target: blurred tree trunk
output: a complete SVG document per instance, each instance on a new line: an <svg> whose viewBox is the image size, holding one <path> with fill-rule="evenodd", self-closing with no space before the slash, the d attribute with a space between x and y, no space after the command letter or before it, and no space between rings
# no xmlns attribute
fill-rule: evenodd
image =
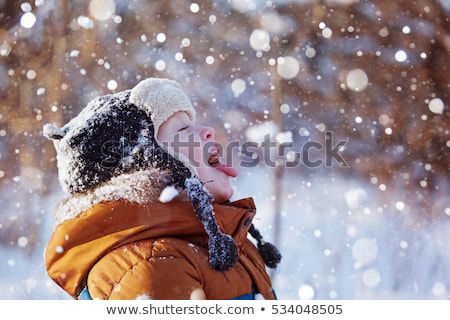
<svg viewBox="0 0 450 320"><path fill-rule="evenodd" d="M285 166L284 161L278 162L277 160L274 170L274 180L273 187L275 200L274 205L273 220L274 218L274 244L279 245L281 240L281 236L280 232L282 227L281 222L283 204L283 200L285 197L283 185ZM283 104L283 87L282 80L275 69L276 68L272 68L272 76L274 88L272 96L272 113L271 111L272 120L280 132L285 131L283 117L279 107ZM271 137L272 141L275 137Z"/></svg>

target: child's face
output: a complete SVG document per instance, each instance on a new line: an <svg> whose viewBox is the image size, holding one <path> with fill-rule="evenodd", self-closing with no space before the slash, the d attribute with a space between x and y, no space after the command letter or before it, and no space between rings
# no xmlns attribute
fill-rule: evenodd
<svg viewBox="0 0 450 320"><path fill-rule="evenodd" d="M237 177L237 171L220 162L218 153L220 149L214 140L215 136L215 132L213 128L196 125L185 112L176 112L160 126L157 137L157 141L161 144L165 144L175 151L184 155L196 166L199 180L204 182L205 186L217 202L222 202L230 199L233 194L233 189L230 183L230 177Z"/></svg>

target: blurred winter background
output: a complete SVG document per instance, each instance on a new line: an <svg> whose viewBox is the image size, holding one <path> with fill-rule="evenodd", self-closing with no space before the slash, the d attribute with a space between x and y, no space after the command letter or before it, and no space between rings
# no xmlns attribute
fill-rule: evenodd
<svg viewBox="0 0 450 320"><path fill-rule="evenodd" d="M259 210L257 225L269 240L278 244L285 258L272 276L279 299L450 299L450 177L449 173L450 137L450 0L389 1L379 0L139 0L124 1L104 0L38 0L22 1L0 0L0 299L68 299L67 295L46 277L43 253L53 225L53 209L63 197L56 176L55 154L51 143L42 137L42 126L49 121L62 126L96 96L129 88L145 77L168 77L179 81L199 111L199 122L213 125L221 141L261 141L267 133L275 141L291 145L281 156L270 154L275 166L264 160L249 169L239 165L241 156L235 149L233 161L240 175L234 182L236 193L234 198L254 196ZM296 167L286 168L297 153L303 157ZM254 147L255 155L263 160L263 149Z"/></svg>

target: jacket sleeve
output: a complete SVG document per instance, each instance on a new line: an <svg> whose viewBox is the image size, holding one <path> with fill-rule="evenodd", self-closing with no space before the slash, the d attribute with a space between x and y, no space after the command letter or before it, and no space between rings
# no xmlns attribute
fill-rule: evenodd
<svg viewBox="0 0 450 320"><path fill-rule="evenodd" d="M202 297L203 290L200 277L193 262L189 258L188 250L192 250L188 243L175 239L165 238L161 239L131 244L118 248L104 256L91 270L88 277L88 288L93 299L121 299L125 300L144 299L163 299L167 300L184 299L193 299Z"/></svg>

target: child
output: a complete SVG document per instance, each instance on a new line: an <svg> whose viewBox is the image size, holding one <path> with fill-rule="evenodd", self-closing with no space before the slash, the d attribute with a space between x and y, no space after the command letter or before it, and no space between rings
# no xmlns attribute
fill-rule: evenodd
<svg viewBox="0 0 450 320"><path fill-rule="evenodd" d="M177 82L166 79L148 78L130 90L99 97L90 102L77 116L61 128L48 124L44 126L44 135L53 141L56 150L59 180L68 196L57 209L57 226L48 244L45 255L47 272L52 279L75 299L253 299L258 292L266 299L276 298L264 264L274 269L282 257L273 245L264 242L252 223L256 210L252 198L229 202L233 192L229 179L238 175L234 169L220 162L219 147L214 141L214 129L195 124L195 110ZM248 231L257 241L257 249L247 236Z"/></svg>

